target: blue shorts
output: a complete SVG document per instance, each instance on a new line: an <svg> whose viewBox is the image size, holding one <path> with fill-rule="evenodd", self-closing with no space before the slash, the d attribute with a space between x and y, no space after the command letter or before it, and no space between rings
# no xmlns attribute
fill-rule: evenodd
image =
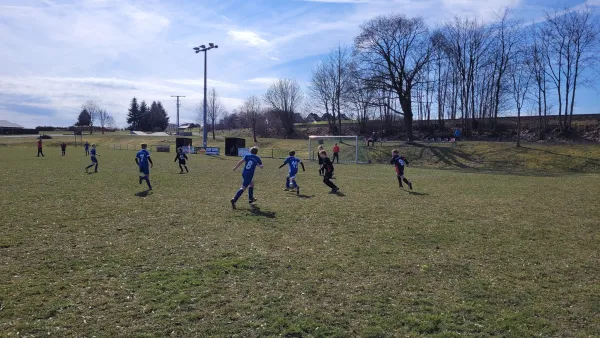
<svg viewBox="0 0 600 338"><path fill-rule="evenodd" d="M295 178L298 172L297 170L295 171L290 171L288 175L288 178Z"/></svg>
<svg viewBox="0 0 600 338"><path fill-rule="evenodd" d="M253 174L252 176L248 175L246 176L242 175L242 179L243 179L242 185L243 187L247 187L252 183L253 179Z"/></svg>
<svg viewBox="0 0 600 338"><path fill-rule="evenodd" d="M93 163L98 163L98 161L96 157L91 157L92 164Z"/></svg>
<svg viewBox="0 0 600 338"><path fill-rule="evenodd" d="M140 173L140 174L149 175L150 172L149 167L150 166L141 166L139 167Z"/></svg>

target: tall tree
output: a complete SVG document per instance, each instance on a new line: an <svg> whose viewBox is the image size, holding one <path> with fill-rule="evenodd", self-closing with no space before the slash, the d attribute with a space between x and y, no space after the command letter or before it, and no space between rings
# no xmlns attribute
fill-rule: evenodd
<svg viewBox="0 0 600 338"><path fill-rule="evenodd" d="M207 117L211 126L213 140L215 140L215 123L224 112L224 108L221 102L220 97L217 92L214 86L209 92L207 100Z"/></svg>
<svg viewBox="0 0 600 338"><path fill-rule="evenodd" d="M168 127L170 119L167 112L161 102L162 101L158 101L157 104L157 115L156 128L161 130L162 131L166 130Z"/></svg>
<svg viewBox="0 0 600 338"><path fill-rule="evenodd" d="M96 121L98 120L101 109L98 104L91 100L87 100L82 106L82 110L86 110L89 113L90 117L90 134L94 133L93 132L93 127Z"/></svg>
<svg viewBox="0 0 600 338"><path fill-rule="evenodd" d="M127 123L131 126L129 127L133 130L139 129L140 123L140 109L136 98L134 97L131 102L130 105L128 112L127 119Z"/></svg>
<svg viewBox="0 0 600 338"><path fill-rule="evenodd" d="M139 109L139 113L138 128L143 131L147 131L151 129L150 127L149 129L149 121L150 119L149 114L150 112L148 107L145 101L143 100L140 104Z"/></svg>
<svg viewBox="0 0 600 338"><path fill-rule="evenodd" d="M298 83L295 79L279 79L271 84L264 98L266 104L278 113L286 136L291 136L294 132L294 114L300 107L302 103L303 97L301 89Z"/></svg>
<svg viewBox="0 0 600 338"><path fill-rule="evenodd" d="M252 95L245 100L243 104L239 109L247 123L250 127L252 131L254 143L258 142L257 141L257 125L259 122L259 118L262 112L261 102L258 97Z"/></svg>
<svg viewBox="0 0 600 338"><path fill-rule="evenodd" d="M517 142L516 146L520 148L521 126L521 111L528 96L532 75L526 64L526 54L527 50L523 48L523 49L517 53L519 54L511 64L509 69L511 81L511 92L517 111Z"/></svg>
<svg viewBox="0 0 600 338"><path fill-rule="evenodd" d="M109 113L104 109L100 109L98 112L98 119L101 126L101 131L103 135L105 130L104 131L105 126L108 126L110 121L112 120L114 123L114 119L113 119L111 114Z"/></svg>
<svg viewBox="0 0 600 338"><path fill-rule="evenodd" d="M411 18L398 14L394 14L386 16L380 16L365 23L361 26L361 32L355 39L355 47L358 53L358 66L364 80L376 89L395 94L394 99L400 101L401 111L394 108L387 100L383 101L387 108L398 114L403 115L406 132L406 140L410 142L413 138L412 128L413 122L412 96L418 75L424 70L425 66L430 60L432 53L429 31L422 18Z"/></svg>
<svg viewBox="0 0 600 338"><path fill-rule="evenodd" d="M90 117L90 115L84 107L80 113L78 117L78 120L75 125L78 126L89 126L91 122Z"/></svg>

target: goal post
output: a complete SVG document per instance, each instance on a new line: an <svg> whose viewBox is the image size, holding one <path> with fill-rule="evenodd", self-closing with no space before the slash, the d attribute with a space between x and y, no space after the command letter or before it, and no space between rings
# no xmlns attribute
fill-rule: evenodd
<svg viewBox="0 0 600 338"><path fill-rule="evenodd" d="M308 160L314 160L318 159L318 148L321 144L327 153L329 158L333 161L333 147L337 144L340 149L339 156L339 162L350 163L367 163L367 155L362 153L364 153L359 145L359 136L332 136L328 135L324 136L320 135L310 135L308 139Z"/></svg>

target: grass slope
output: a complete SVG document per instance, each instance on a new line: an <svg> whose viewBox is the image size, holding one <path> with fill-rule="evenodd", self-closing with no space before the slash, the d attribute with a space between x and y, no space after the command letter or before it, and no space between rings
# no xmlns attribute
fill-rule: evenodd
<svg viewBox="0 0 600 338"><path fill-rule="evenodd" d="M256 169L258 209L247 207L244 194L237 211L230 208L229 200L239 186L240 174L231 171L236 159L192 156L189 175L179 175L172 154L152 154L156 165L151 174L156 191L146 195L138 184L133 152L99 149L100 173L87 175L82 171L90 159L74 151L61 158L57 151L38 159L28 150L7 147L0 149L0 336L232 336L284 335L326 337L337 336L535 336L600 336L600 236L598 232L600 193L599 174L560 175L550 176L496 174L408 168L407 175L415 184L414 192L398 188L392 166L337 165L336 180L344 195L329 195L312 162L299 177L301 196L281 191L286 173L278 160L265 160L265 170Z"/></svg>

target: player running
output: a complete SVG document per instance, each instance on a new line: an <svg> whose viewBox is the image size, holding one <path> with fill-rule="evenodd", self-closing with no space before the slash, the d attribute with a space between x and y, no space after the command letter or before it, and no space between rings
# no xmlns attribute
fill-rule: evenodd
<svg viewBox="0 0 600 338"><path fill-rule="evenodd" d="M330 193L336 193L340 190L339 189L331 180L333 176L334 169L333 164L329 158L328 159L327 154L325 150L321 150L319 154L320 158L322 158L323 162L324 173L324 177L323 181L326 185L332 189Z"/></svg>
<svg viewBox="0 0 600 338"><path fill-rule="evenodd" d="M395 165L395 167L400 188L403 188L402 180L403 181L409 186L410 190L413 190L412 183L404 177L404 171L405 165L408 166L409 164L408 160L403 156L399 155L399 154L398 150L393 150L392 155L393 156L390 162L391 164Z"/></svg>
<svg viewBox="0 0 600 338"><path fill-rule="evenodd" d="M237 201L241 196L247 187L248 189L249 203L251 204L257 201L254 197L253 193L254 191L254 183L253 179L255 171L256 166L259 166L262 170L263 166L261 159L257 156L258 150L257 146L250 149L250 154L246 155L243 159L239 161L233 169L235 172L239 166L245 163L242 175L243 180L241 188L237 192L234 198L231 199L231 205L235 210L235 205Z"/></svg>
<svg viewBox="0 0 600 338"><path fill-rule="evenodd" d="M182 148L181 147L177 149L177 153L174 161L175 163L178 159L179 161L180 174L183 174L184 172L184 168L187 173L189 173L189 171L187 167L186 162L188 159L187 155L184 153Z"/></svg>
<svg viewBox="0 0 600 338"><path fill-rule="evenodd" d="M152 188L149 177L150 172L150 168L153 168L153 163L150 157L150 153L147 149L147 144L142 144L141 147L142 148L136 155L135 159L136 163L139 167L139 184L142 184L142 181L145 180L148 186L148 190L151 192Z"/></svg>
<svg viewBox="0 0 600 338"><path fill-rule="evenodd" d="M289 151L289 157L285 159L284 163L279 167L279 169L283 167L287 164L289 167L289 173L286 179L286 188L283 190L287 191L296 189L297 196L300 194L300 189L296 182L295 178L298 171L298 164L300 164L304 173L305 169L303 162L299 158L295 157L295 151ZM290 188L290 180L292 184L292 188Z"/></svg>
<svg viewBox="0 0 600 338"><path fill-rule="evenodd" d="M97 173L98 171L98 161L96 157L100 155L97 155L96 146L95 144L92 144L92 148L90 152L90 156L91 158L92 164L91 164L85 168L86 173L89 173L88 170L90 168L94 166L95 166L95 168L94 172Z"/></svg>

